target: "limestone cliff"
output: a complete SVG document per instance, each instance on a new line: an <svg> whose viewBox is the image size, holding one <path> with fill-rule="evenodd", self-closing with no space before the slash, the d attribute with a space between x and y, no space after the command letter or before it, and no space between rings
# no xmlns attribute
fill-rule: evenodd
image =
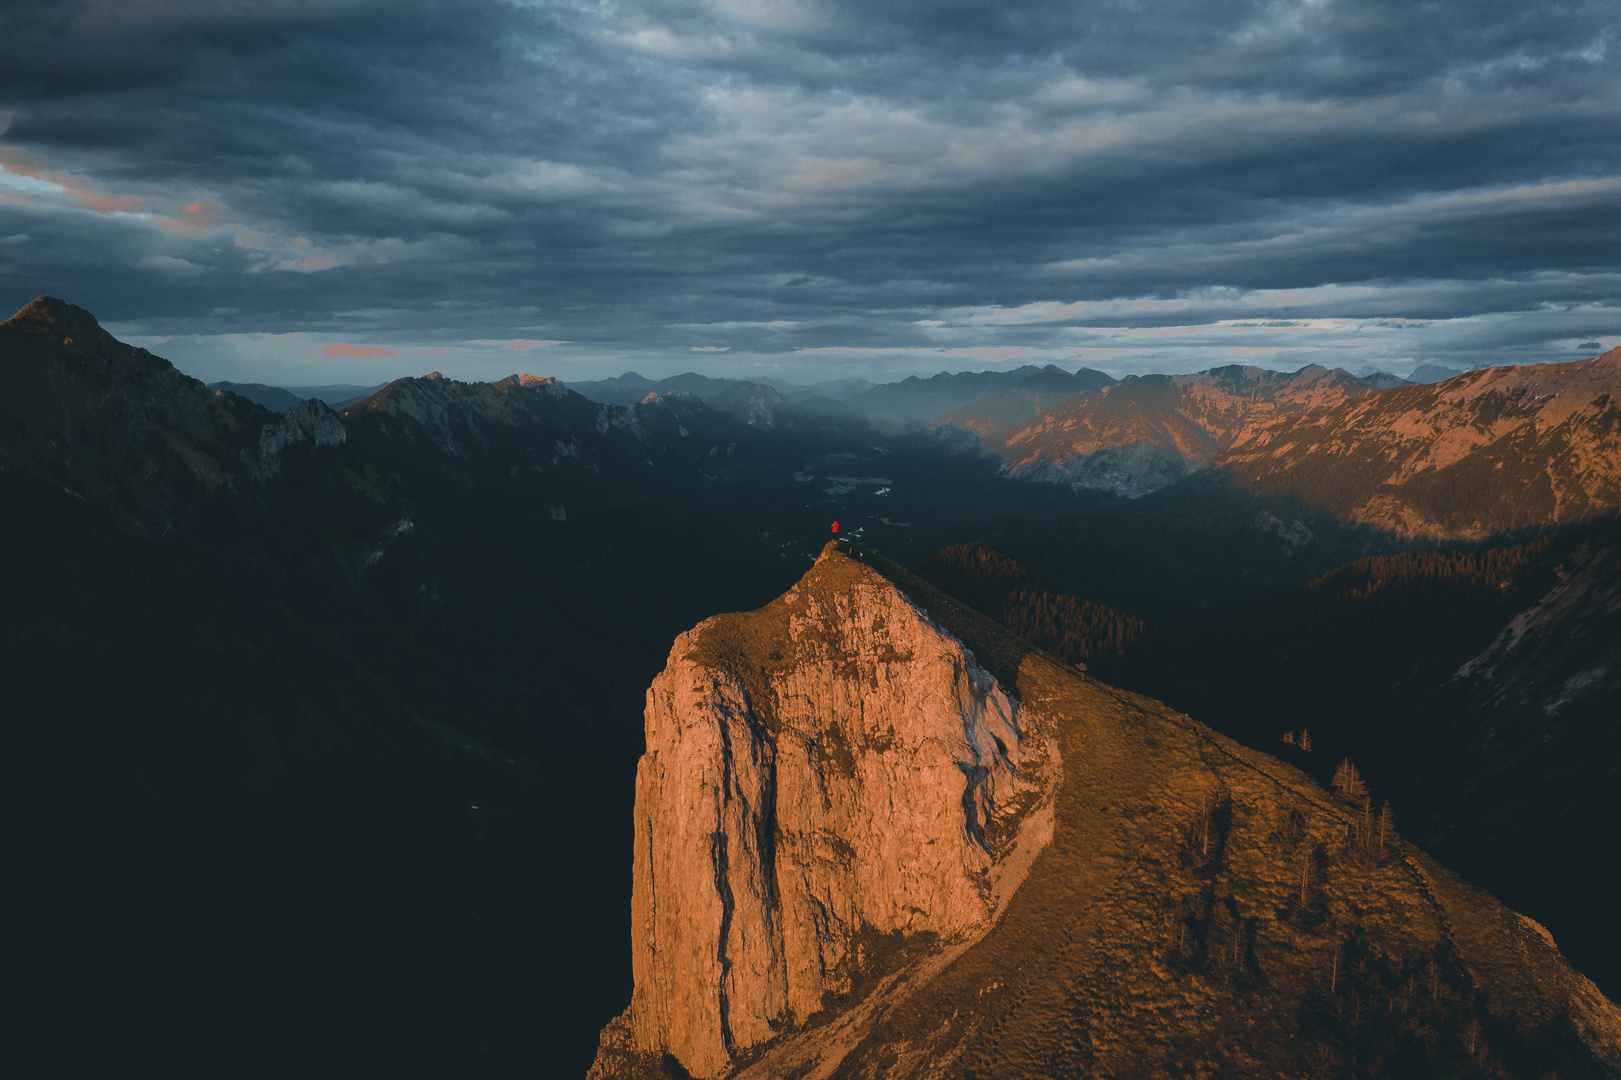
<svg viewBox="0 0 1621 1080"><path fill-rule="evenodd" d="M632 931L635 990L629 1010L604 1030L592 1078L978 1077L1262 1075L1613 1076L1621 1065L1621 1013L1566 962L1546 932L1462 881L1288 765L1242 747L1158 703L1114 690L1037 651L870 552L835 543L796 587L762 610L713 618L679 639L647 698L647 749L638 769Z"/></svg>
<svg viewBox="0 0 1621 1080"><path fill-rule="evenodd" d="M672 1053L694 1076L721 1076L752 1050L835 1010L863 977L884 977L907 946L958 947L986 932L1020 871L1050 832L1050 799L1057 770L1050 728L1030 722L974 654L883 576L831 546L811 573L778 601L756 613L715 617L679 638L647 697L647 750L638 767L633 914L635 996L627 1017L630 1046L647 1053Z"/></svg>

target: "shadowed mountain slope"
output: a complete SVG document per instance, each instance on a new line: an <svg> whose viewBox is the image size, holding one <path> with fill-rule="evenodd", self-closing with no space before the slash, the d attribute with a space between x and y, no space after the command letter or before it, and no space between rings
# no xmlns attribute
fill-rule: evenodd
<svg viewBox="0 0 1621 1080"><path fill-rule="evenodd" d="M114 511L130 529L166 533L195 518L210 495L222 491L244 491L276 474L285 447L306 440L322 446L344 442L345 432L335 415L320 402L296 404L282 416L236 395L213 391L176 370L168 361L112 338L89 312L54 298L40 297L0 325L0 378L4 378L6 423L0 426L0 465L49 482Z"/></svg>
<svg viewBox="0 0 1621 1080"><path fill-rule="evenodd" d="M1 327L0 494L15 571L0 612L5 782L17 805L13 904L30 933L13 953L15 979L30 990L17 1022L68 1072L93 1074L145 1066L189 1073L296 1072L317 1059L340 1071L512 1076L584 1070L598 1029L629 998L629 951L602 947L628 916L630 873L617 853L631 838L629 811L644 685L658 672L672 636L713 612L762 604L795 578L788 566L721 547L648 506L573 509L560 521L546 503L418 468L348 439L337 415L309 401L280 416L232 394L216 395L155 357L102 336L86 312L44 300ZM568 890L555 887L558 865L577 871Z"/></svg>
<svg viewBox="0 0 1621 1080"><path fill-rule="evenodd" d="M650 394L634 406L596 404L551 378L517 374L493 383L456 381L435 374L399 380L342 411L345 422L360 442L433 471L567 504L620 505L688 492L696 494L791 471L793 462L760 432L688 394Z"/></svg>
<svg viewBox="0 0 1621 1080"><path fill-rule="evenodd" d="M1621 348L1598 357L1573 363L1485 368L1432 384L1398 387L1262 426L1235 440L1218 462L1239 484L1269 495L1288 495L1350 521L1371 525L1398 536L1431 539L1481 539L1500 533L1562 525L1614 514L1621 509Z"/></svg>
<svg viewBox="0 0 1621 1080"><path fill-rule="evenodd" d="M767 609L712 619L679 640L650 697L638 795L636 948L694 956L692 964L639 963L633 1007L606 1030L592 1077L913 1077L1223 1075L1611 1076L1621 1059L1621 1013L1564 960L1543 930L1466 883L1285 763L1245 748L1154 701L1110 688L1035 650L896 566L846 544L832 545L801 582ZM956 755L957 766L907 772L905 809L881 832L862 827L859 809L901 760L938 754ZM914 912L899 884L887 907L864 883L866 865L945 870L934 902ZM794 970L823 971L820 1001L794 997ZM828 917L789 933L807 886ZM681 861L659 860L660 846L684 836L709 845ZM865 702L859 714L835 707L846 691ZM1011 785L1026 760L1035 766L1025 790ZM995 741L980 735L996 702Z"/></svg>

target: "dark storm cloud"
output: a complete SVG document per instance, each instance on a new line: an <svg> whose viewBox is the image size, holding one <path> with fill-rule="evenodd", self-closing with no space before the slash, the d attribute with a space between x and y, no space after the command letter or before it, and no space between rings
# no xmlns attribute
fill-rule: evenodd
<svg viewBox="0 0 1621 1080"><path fill-rule="evenodd" d="M1122 370L1230 362L1475 363L1567 358L1578 345L1616 343L1621 197L1621 46L1612 4L1202 3L1019 3L733 0L572 3L328 0L13 0L0 20L0 299L17 305L43 291L64 294L197 368L286 379L282 367L331 361L318 345L343 340L436 349L480 375L492 341L566 341L523 354L525 364L575 377L624 369L746 371L762 364L787 377L980 367L1042 358Z"/></svg>

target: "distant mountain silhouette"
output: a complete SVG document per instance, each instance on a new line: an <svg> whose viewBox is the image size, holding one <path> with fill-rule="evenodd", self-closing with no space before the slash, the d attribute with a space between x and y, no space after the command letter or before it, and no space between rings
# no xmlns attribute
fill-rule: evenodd
<svg viewBox="0 0 1621 1080"><path fill-rule="evenodd" d="M688 393L650 393L629 407L594 403L551 378L517 374L493 383L457 381L433 373L426 377L400 379L342 411L343 420L360 443L411 462L424 469L569 505L629 505L644 500L674 507L722 487L787 476L795 467L792 457L766 434L770 422L754 427ZM753 387L755 398L776 400L761 407L766 418L781 398L770 388ZM733 406L748 416L747 383L733 386Z"/></svg>
<svg viewBox="0 0 1621 1080"><path fill-rule="evenodd" d="M780 424L789 408L788 403L781 393L771 386L741 380L708 397L705 403L710 407L726 413L743 424L772 428Z"/></svg>
<svg viewBox="0 0 1621 1080"><path fill-rule="evenodd" d="M723 391L740 380L709 377L690 372L658 380L650 380L633 371L620 376L602 380L567 383L568 388L593 401L624 406L635 405L652 392L664 397L685 393L704 398Z"/></svg>
<svg viewBox="0 0 1621 1080"><path fill-rule="evenodd" d="M1427 384L1444 381L1455 377L1463 373L1462 369L1429 363L1417 366L1408 376L1407 381L1413 383Z"/></svg>
<svg viewBox="0 0 1621 1080"><path fill-rule="evenodd" d="M223 391L238 395L275 412L283 412L305 399L285 389L258 383L244 384L225 381L221 381L208 384L208 390Z"/></svg>
<svg viewBox="0 0 1621 1080"><path fill-rule="evenodd" d="M1358 373L1358 377L1376 389L1387 389L1394 386L1402 385L1410 381L1402 378L1391 373L1370 367L1366 367Z"/></svg>
<svg viewBox="0 0 1621 1080"><path fill-rule="evenodd" d="M956 427L993 441L1033 417L1078 394L1092 393L1114 384L1116 380L1102 372L1083 368L1072 374L1052 365L1026 377L1006 388L945 411L928 423L930 428Z"/></svg>
<svg viewBox="0 0 1621 1080"><path fill-rule="evenodd" d="M1043 368L1027 365L1012 370L950 373L943 372L928 378L912 376L898 382L882 384L844 399L847 405L864 413L881 429L898 432L910 427L921 427L944 412L990 393L1003 390L1042 372Z"/></svg>

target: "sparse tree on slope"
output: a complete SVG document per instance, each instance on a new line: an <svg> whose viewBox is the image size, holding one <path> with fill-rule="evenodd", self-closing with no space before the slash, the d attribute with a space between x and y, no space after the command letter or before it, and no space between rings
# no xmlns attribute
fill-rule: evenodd
<svg viewBox="0 0 1621 1080"><path fill-rule="evenodd" d="M1346 757L1337 768L1332 783L1335 794L1344 801L1360 805L1364 803L1368 797L1368 790L1356 767Z"/></svg>

